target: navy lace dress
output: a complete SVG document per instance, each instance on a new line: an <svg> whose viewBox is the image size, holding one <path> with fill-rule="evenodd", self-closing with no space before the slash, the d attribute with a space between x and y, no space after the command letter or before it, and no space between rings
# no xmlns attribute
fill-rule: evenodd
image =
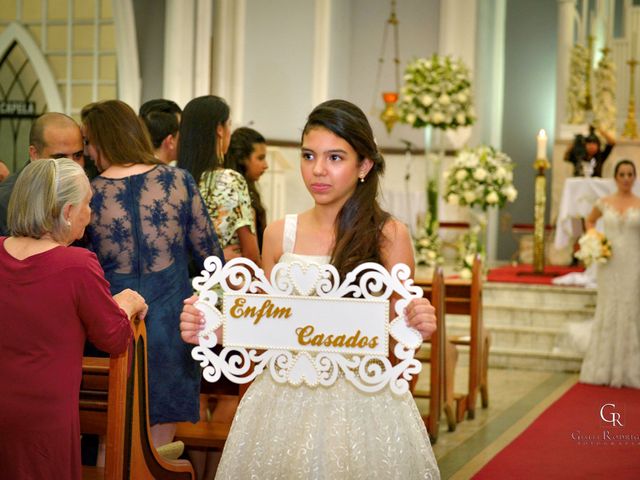
<svg viewBox="0 0 640 480"><path fill-rule="evenodd" d="M179 320L183 300L192 294L188 271L189 253L193 255L200 266L207 256L214 255L223 258L217 237L193 177L184 170L159 164L148 172L119 179L111 179L98 176L91 182L93 190L91 222L87 230L90 243L104 270L114 295L127 287L137 291L146 299L149 309L147 317L150 424L199 420L199 402L200 368L190 355L191 347L180 339Z"/></svg>

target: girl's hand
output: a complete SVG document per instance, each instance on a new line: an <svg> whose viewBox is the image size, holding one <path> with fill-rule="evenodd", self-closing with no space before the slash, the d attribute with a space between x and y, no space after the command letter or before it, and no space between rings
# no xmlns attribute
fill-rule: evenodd
<svg viewBox="0 0 640 480"><path fill-rule="evenodd" d="M198 335L203 329L205 324L204 313L195 307L194 304L198 299L198 295L194 295L183 301L184 304L182 313L180 315L180 331L182 340L187 343L198 345L199 343L199 339Z"/></svg>
<svg viewBox="0 0 640 480"><path fill-rule="evenodd" d="M423 340L428 340L436 330L436 320L435 309L426 298L418 298L412 300L406 308L405 313L408 325L413 328L419 331L422 336Z"/></svg>

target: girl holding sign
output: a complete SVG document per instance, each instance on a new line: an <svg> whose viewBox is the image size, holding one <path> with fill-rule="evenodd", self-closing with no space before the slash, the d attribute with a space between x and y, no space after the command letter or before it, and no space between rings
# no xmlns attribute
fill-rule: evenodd
<svg viewBox="0 0 640 480"><path fill-rule="evenodd" d="M411 394L397 395L386 389L374 394L364 393L345 380L340 378L331 388L278 384L268 375L261 375L254 381L241 401L219 465L217 478L385 478L439 478L439 473L425 427ZM331 100L318 105L310 114L302 135L301 160L302 178L315 203L313 208L298 215L291 215L268 226L264 235L263 268L268 279L275 263L333 264L342 277L364 262L378 262L389 270L398 262L414 267L411 239L406 227L381 209L377 201L379 178L384 169L384 159L378 151L366 115L356 106L343 100ZM407 322L427 340L435 330L434 309L426 299L414 299L406 308ZM193 304L197 297L186 300L181 319L182 338L187 342L198 343L197 335L205 321Z"/></svg>

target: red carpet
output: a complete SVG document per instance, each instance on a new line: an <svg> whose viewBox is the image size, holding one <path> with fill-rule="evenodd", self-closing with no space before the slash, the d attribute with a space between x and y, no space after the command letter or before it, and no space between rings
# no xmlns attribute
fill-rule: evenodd
<svg viewBox="0 0 640 480"><path fill-rule="evenodd" d="M640 389L623 388L619 389L582 384L576 384L537 418L523 433L497 455L475 475L474 479L589 479L640 479ZM619 421L614 424L610 421L617 412Z"/></svg>
<svg viewBox="0 0 640 480"><path fill-rule="evenodd" d="M523 283L534 284L551 284L552 279L557 276L564 275L568 273L585 271L583 267L552 266L546 266L543 275L534 274L532 265L519 265L515 266L507 266L496 268L489 270L486 281L493 282Z"/></svg>

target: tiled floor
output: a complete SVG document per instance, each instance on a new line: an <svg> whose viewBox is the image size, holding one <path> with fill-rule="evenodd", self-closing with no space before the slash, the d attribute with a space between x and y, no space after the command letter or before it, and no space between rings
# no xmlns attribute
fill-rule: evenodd
<svg viewBox="0 0 640 480"><path fill-rule="evenodd" d="M577 374L507 369L489 369L489 405L487 409L477 408L475 419L465 420L457 426L455 432L447 432L446 421L433 448L441 470L442 479L468 479L522 431L549 405L577 381ZM466 367L458 366L456 373L456 392L466 392ZM423 414L428 407L428 400L419 400L416 403ZM419 385L428 380L428 372L423 372L419 380Z"/></svg>

